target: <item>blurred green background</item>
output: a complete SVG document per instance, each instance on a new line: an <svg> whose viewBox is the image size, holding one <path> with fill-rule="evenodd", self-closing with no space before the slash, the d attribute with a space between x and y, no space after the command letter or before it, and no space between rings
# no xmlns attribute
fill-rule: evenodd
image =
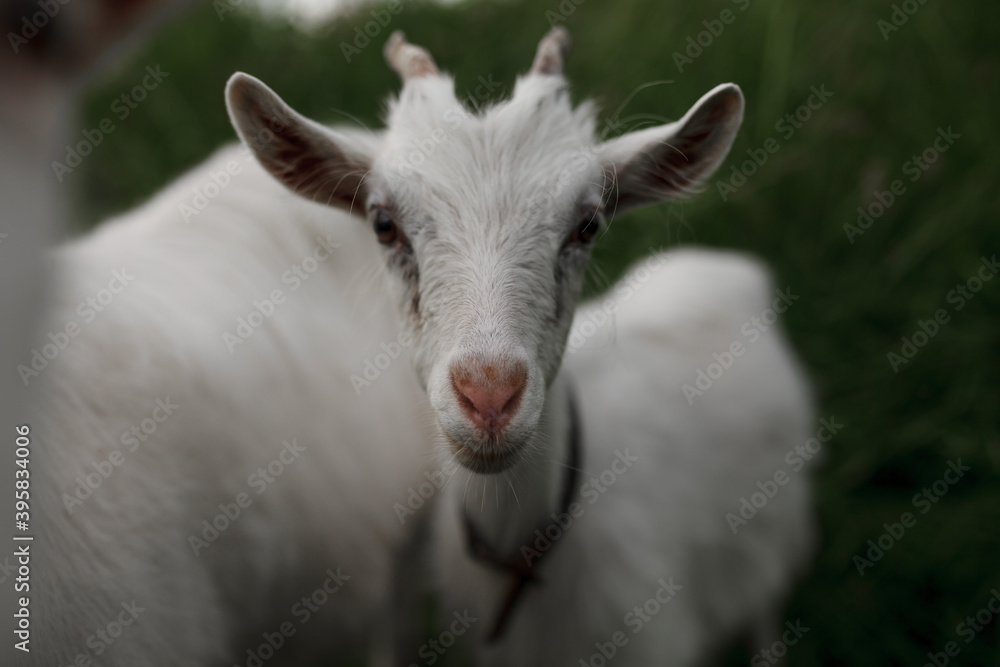
<svg viewBox="0 0 1000 667"><path fill-rule="evenodd" d="M619 116L627 126L681 115L699 96L720 82L735 81L744 89L746 121L727 162L701 195L621 216L604 236L593 260L611 280L652 248L692 243L749 251L770 263L779 284L802 296L783 318L796 347L816 380L820 416L833 417L845 427L825 449L826 460L816 480L821 542L813 570L799 587L786 612L811 630L783 659L788 665L922 665L951 640L962 650L951 665L1000 665L996 619L967 643L956 625L983 608L1000 581L1000 279L988 281L960 310L948 294L1000 251L1000 2L911 0L898 10L920 8L896 30L883 34L895 10L890 2L805 0L676 2L662 0L473 1L455 5L407 3L390 25L347 63L340 44L371 18L366 6L304 32L243 3L220 16L205 2L178 18L87 92L79 129L95 127L106 116L117 128L78 171L65 176L86 226L141 201L234 136L222 103L224 81L237 69L257 75L306 116L378 126L385 98L399 86L380 56L382 44L392 28L428 47L442 67L456 74L459 92L475 90L480 76L503 82L505 90L529 65L538 39L557 21L570 28L576 46L567 68L577 99L595 97L608 117L638 90ZM913 512L918 520L882 559L860 576L855 561L902 513ZM943 307L951 318L911 360L893 371L888 356ZM159 64L168 78L122 120L111 110L115 99L143 78L146 66ZM773 137L781 148L724 201L716 185ZM848 236L859 206L867 208L895 179L907 190L862 235ZM942 477L950 460L972 467L925 515L912 497ZM822 85L833 94L792 136L775 125ZM905 164L932 146L940 127L961 137L922 172ZM727 664L747 664L755 649L734 649ZM675 55L705 35L680 68ZM713 24L728 9L730 24Z"/></svg>

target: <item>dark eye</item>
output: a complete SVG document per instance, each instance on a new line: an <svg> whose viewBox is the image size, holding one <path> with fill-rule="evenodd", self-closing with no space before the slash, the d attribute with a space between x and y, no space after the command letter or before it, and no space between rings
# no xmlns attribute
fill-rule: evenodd
<svg viewBox="0 0 1000 667"><path fill-rule="evenodd" d="M373 228L380 243L388 245L396 241L399 236L397 226L390 212L384 208L379 208L374 211Z"/></svg>
<svg viewBox="0 0 1000 667"><path fill-rule="evenodd" d="M588 244L594 239L600 228L600 223L599 216L595 214L589 216L580 222L579 226L574 233L573 239L579 243Z"/></svg>

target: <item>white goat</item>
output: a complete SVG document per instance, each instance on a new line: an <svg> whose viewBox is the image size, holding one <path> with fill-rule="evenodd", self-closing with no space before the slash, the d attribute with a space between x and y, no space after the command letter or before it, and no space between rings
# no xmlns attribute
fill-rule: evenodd
<svg viewBox="0 0 1000 667"><path fill-rule="evenodd" d="M704 179L722 161L740 121L743 100L736 86L717 87L677 123L594 145L592 110L570 108L561 74L565 36L558 30L542 42L532 73L520 81L512 100L475 115L463 109L427 54L394 35L386 52L406 83L382 135L324 128L297 115L256 79L236 74L226 92L235 127L268 172L315 204L293 197L238 151L227 148L140 209L57 251L58 296L43 330L54 346L19 372L35 396L33 482L38 540L32 547L35 642L27 664L177 665L250 664L286 634L275 662L314 654L316 643L382 632L394 573L393 556L409 538L392 507L422 479L432 441L464 466L469 479L450 482L436 532L448 608L472 610L476 638L483 642L512 576L481 565L464 548L471 528L483 550L517 560L536 526L561 510L570 426L559 368L592 238L603 229L603 212L666 198ZM580 465L591 472L614 464L614 451L642 462L575 521L539 570L546 583L525 589L497 643L475 648L487 664L577 664L622 626L623 614L655 593L660 578L684 586L653 629L614 650L636 665L653 656L686 665L705 654L710 631L731 632L778 607L807 534L803 481L794 480L734 539L723 516L804 437L809 422L804 387L775 332L762 337L691 408L681 403L680 384L735 336L738 323L767 306L766 281L748 261L709 254L670 258L618 312L615 360L581 351L568 362L581 406ZM382 262L412 350L418 380L393 368L362 391L353 381L362 361L399 336L397 321L378 284L358 278ZM181 213L213 180L222 191L194 218ZM369 215L380 249L361 225L328 205ZM305 617L300 601L327 586L323 604ZM423 418L428 397L434 419Z"/></svg>
<svg viewBox="0 0 1000 667"><path fill-rule="evenodd" d="M421 427L425 398L404 363L358 396L349 377L399 335L394 313L364 278L380 261L369 231L349 216L294 196L267 174L244 148L223 149L142 207L51 253L54 299L35 342L18 350L15 372L31 393L33 412L18 419L30 425L32 522L29 654L14 650L16 663L44 666L98 664L111 667L287 664L345 656L370 637L384 665L395 554L404 548L414 522L401 523L392 507L421 482L431 459L429 430ZM343 133L361 149L372 146L368 135ZM207 207L195 192L217 194Z"/></svg>
<svg viewBox="0 0 1000 667"><path fill-rule="evenodd" d="M362 146L298 116L260 81L237 74L227 88L231 114L241 135L269 171L295 191L312 199L368 214L381 246L405 331L413 339L416 374L429 399L442 460L456 459L464 470L448 486L438 509L434 545L445 610L473 617L474 654L481 665L601 665L614 653L618 665L695 665L744 630L766 638L794 576L809 552L808 485L803 475L791 476L746 526L735 522L741 499L783 467L785 453L807 440L811 426L809 390L780 333L773 327L747 342L740 326L771 307L773 296L765 271L747 258L704 251L660 256L657 269L639 268L642 285L625 303L614 304L614 337L590 337L559 371L592 240L605 228L605 214L689 191L713 172L727 153L742 118L743 94L731 83L710 91L677 123L648 128L597 145L591 106L572 109L561 70L569 38L557 28L541 42L531 73L519 80L511 99L474 115L456 102L453 79L441 74L427 52L394 34L385 53L405 82L379 146ZM701 395L685 389L714 358L734 355ZM428 664L441 648L424 646L419 657ZM579 311L581 323L605 305L596 303ZM568 393L576 393L579 418L569 404Z"/></svg>

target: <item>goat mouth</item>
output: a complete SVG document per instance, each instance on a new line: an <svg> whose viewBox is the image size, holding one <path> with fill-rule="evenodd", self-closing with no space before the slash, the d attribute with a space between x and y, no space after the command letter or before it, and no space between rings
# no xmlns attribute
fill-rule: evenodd
<svg viewBox="0 0 1000 667"><path fill-rule="evenodd" d="M497 474L507 469L513 465L518 449L507 445L494 442L489 443L490 450L484 450L480 448L475 449L463 443L449 434L444 434L456 456L456 460L464 467L477 474Z"/></svg>

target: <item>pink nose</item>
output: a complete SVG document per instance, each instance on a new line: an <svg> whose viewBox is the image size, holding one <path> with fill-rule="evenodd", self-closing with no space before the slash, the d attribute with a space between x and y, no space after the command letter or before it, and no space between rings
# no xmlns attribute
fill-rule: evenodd
<svg viewBox="0 0 1000 667"><path fill-rule="evenodd" d="M465 414L478 428L491 432L495 432L503 428L516 414L527 383L528 375L526 366L521 363L500 363L476 361L452 368L451 375L454 390Z"/></svg>

